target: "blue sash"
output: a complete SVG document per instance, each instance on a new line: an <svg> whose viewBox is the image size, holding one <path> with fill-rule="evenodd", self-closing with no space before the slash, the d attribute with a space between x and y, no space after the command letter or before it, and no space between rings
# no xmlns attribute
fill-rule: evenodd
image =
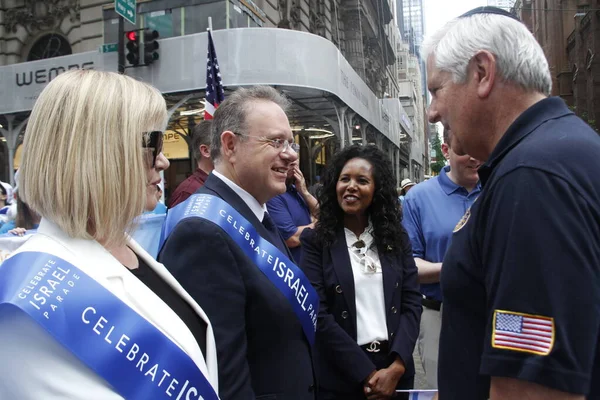
<svg viewBox="0 0 600 400"><path fill-rule="evenodd" d="M318 295L303 272L285 255L276 247L259 235L251 223L226 202L218 197L206 194L194 194L184 202L169 210L163 229L159 248L162 248L165 241L179 222L184 219L191 218L202 218L212 222L225 231L286 298L292 307L302 326L309 343L313 346L316 329L319 304Z"/></svg>
<svg viewBox="0 0 600 400"><path fill-rule="evenodd" d="M0 267L0 306L13 305L23 311L48 331L54 338L111 385L123 398L139 400L160 399L180 400L219 399L205 377L188 355L155 327L100 284L73 265L56 256L41 252L22 252L6 260Z"/></svg>

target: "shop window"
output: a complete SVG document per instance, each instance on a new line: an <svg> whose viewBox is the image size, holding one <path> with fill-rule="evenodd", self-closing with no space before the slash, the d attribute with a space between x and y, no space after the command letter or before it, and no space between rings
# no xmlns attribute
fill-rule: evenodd
<svg viewBox="0 0 600 400"><path fill-rule="evenodd" d="M229 2L229 28L245 28L249 26L249 19L246 13L236 4Z"/></svg>
<svg viewBox="0 0 600 400"><path fill-rule="evenodd" d="M184 34L190 34L206 32L208 25L208 17L212 17L212 26L213 30L226 29L226 2L215 2L185 7L184 12Z"/></svg>
<svg viewBox="0 0 600 400"><path fill-rule="evenodd" d="M155 11L143 14L142 14L144 21L144 27L149 29L158 31L161 39L180 35L180 22L181 18L174 18L174 16L180 14L181 9L172 10L167 10Z"/></svg>

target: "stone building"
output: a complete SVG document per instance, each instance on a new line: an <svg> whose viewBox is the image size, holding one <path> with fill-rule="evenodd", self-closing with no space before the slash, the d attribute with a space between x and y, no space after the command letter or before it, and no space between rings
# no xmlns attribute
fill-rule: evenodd
<svg viewBox="0 0 600 400"><path fill-rule="evenodd" d="M600 75L600 64L595 55L600 49L599 23L600 13L600 0L517 0L512 11L525 23L541 45L548 60L553 82L552 95L562 97L576 112L581 117L596 129L596 122L600 116L600 92L598 86Z"/></svg>
<svg viewBox="0 0 600 400"><path fill-rule="evenodd" d="M136 25L125 22L125 30L149 28L160 32L160 59L150 66L128 69L125 73L153 84L164 93L173 115L169 128L172 133L169 137L183 145L170 152L171 166L167 173L173 184L183 180L191 165L185 136L201 118L204 79L198 66L205 63L207 29L210 16L217 51L223 72L223 82L229 88L260 83L276 86L290 97L294 104L290 118L301 145L304 170L310 170L309 181L318 173L325 159L340 147L353 143L375 143L386 151L397 172L397 180L401 179L400 164L409 162L401 148L400 139L408 129L402 118L406 116L398 98L399 91L395 51L400 38L393 18L395 4L385 0L138 0ZM118 40L118 17L112 0L0 0L0 113L0 129L6 146L0 146L0 179L6 179L13 169L12 161L33 102L45 84L62 71L73 68L92 68L116 71L116 54L98 52L103 45L110 49Z"/></svg>
<svg viewBox="0 0 600 400"><path fill-rule="evenodd" d="M417 182L422 180L428 169L428 142L425 134L427 121L425 112L424 95L424 89L422 83L424 73L421 69L422 64L417 56L411 51L409 42L398 43L398 77L400 89L400 99L403 108L406 112L413 130L413 134L408 136L408 142L409 164L407 167L409 172L407 177Z"/></svg>

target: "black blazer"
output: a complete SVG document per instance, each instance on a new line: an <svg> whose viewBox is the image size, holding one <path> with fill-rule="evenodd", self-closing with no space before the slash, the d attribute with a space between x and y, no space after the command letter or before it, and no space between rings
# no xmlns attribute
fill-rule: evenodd
<svg viewBox="0 0 600 400"><path fill-rule="evenodd" d="M300 323L286 298L242 251L229 235L212 222L197 217L179 222L162 248L159 259L179 281L187 291L201 306L211 321L216 341L219 373L219 394L221 399L315 400L315 386L311 350ZM203 187L196 192L214 195L223 199L245 217L262 237L268 237L268 231L239 196L217 177L211 174Z"/></svg>
<svg viewBox="0 0 600 400"><path fill-rule="evenodd" d="M317 329L316 346L318 378L320 386L326 389L339 392L354 392L376 367L357 343L356 307L354 279L343 227L338 231L336 241L328 248L317 242L315 231L307 229L301 235L303 250L301 267L320 296L320 306ZM387 326L389 334L390 352L400 356L406 365L405 379L414 376L413 350L418 336L422 308L418 280L418 272L413 258L408 237L403 230L407 245L405 249L387 253L378 247L378 253L382 267Z"/></svg>

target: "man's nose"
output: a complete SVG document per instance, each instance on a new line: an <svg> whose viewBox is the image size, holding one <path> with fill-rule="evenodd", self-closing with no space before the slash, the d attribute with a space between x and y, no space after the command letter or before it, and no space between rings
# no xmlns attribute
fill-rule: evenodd
<svg viewBox="0 0 600 400"><path fill-rule="evenodd" d="M298 153L295 151L290 147L284 151L280 152L280 157L284 158L288 163L293 163L297 161L298 159ZM291 168L294 165L290 165Z"/></svg>
<svg viewBox="0 0 600 400"><path fill-rule="evenodd" d="M428 108L427 111L427 116L430 123L435 123L440 121L440 117L438 112L433 102Z"/></svg>

